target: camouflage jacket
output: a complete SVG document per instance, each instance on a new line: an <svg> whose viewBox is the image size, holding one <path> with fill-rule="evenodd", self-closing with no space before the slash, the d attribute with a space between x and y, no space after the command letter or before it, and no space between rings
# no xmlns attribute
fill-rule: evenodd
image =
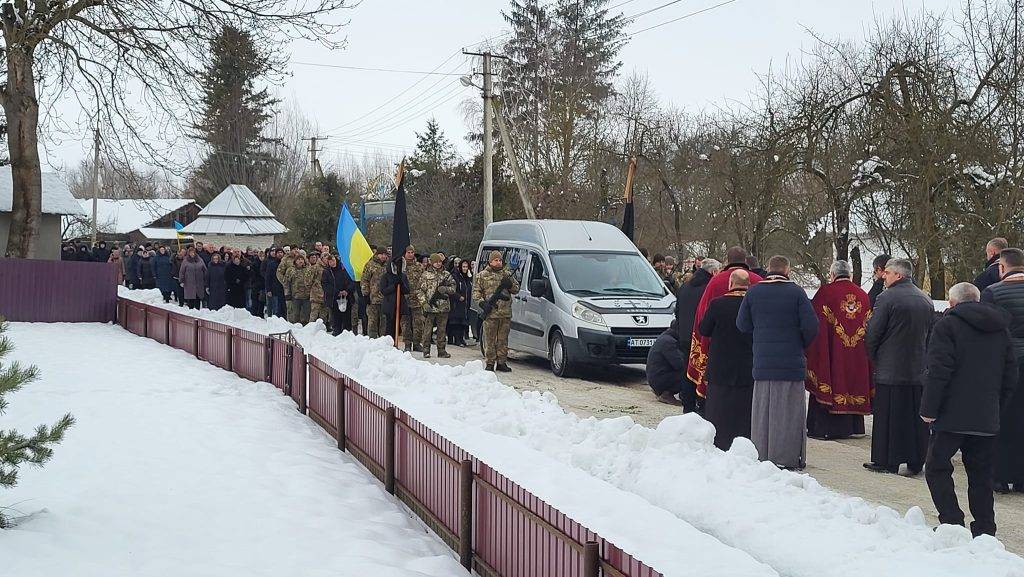
<svg viewBox="0 0 1024 577"><path fill-rule="evenodd" d="M360 282L361 291L364 297L369 297L369 304L379 305L383 300L383 296L380 290L380 281L385 271L384 265L378 262L375 258L371 258L371 260L365 265Z"/></svg>
<svg viewBox="0 0 1024 577"><path fill-rule="evenodd" d="M286 282L282 283L285 287L286 294L290 294L294 299L309 299L312 287L320 284L320 277L317 273L317 267L309 266L300 267L291 266L286 275Z"/></svg>
<svg viewBox="0 0 1024 577"><path fill-rule="evenodd" d="M450 273L443 269L437 270L432 267L426 267L419 278L418 284L413 289L414 293L423 304L424 313L448 313L451 309L450 296L455 293L455 285L454 280ZM444 296L431 302L437 292Z"/></svg>
<svg viewBox="0 0 1024 577"><path fill-rule="evenodd" d="M409 307L415 309L424 307L425 300L421 296L419 289L421 278L424 273L426 266L414 261L410 264L407 260L405 263L405 272L410 289L412 293L407 300Z"/></svg>
<svg viewBox="0 0 1024 577"><path fill-rule="evenodd" d="M488 318L511 318L511 297L517 294L520 289L520 285L506 267L496 271L489 266L474 277L472 296L473 302L478 306L487 301L495 294L503 278L509 277L511 283L511 287L508 292L509 300L499 299Z"/></svg>
<svg viewBox="0 0 1024 577"><path fill-rule="evenodd" d="M276 274L277 280L281 283L284 288L284 293L286 296L290 294L286 279L288 271L294 266L294 257L289 253L283 257L277 269Z"/></svg>
<svg viewBox="0 0 1024 577"><path fill-rule="evenodd" d="M325 297L321 280L323 271L325 267L319 263L306 267L314 270L314 280L310 290L310 297L311 302L321 303L321 304L325 302Z"/></svg>

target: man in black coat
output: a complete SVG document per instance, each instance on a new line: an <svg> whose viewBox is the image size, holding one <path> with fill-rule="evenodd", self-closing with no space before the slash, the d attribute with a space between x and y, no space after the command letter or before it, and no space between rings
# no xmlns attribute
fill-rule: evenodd
<svg viewBox="0 0 1024 577"><path fill-rule="evenodd" d="M974 283L980 291L984 291L987 287L1000 281L1001 279L998 262L1001 251L1009 247L1008 242L1005 238L997 237L988 242L985 249L986 255L986 262L984 270L975 278Z"/></svg>
<svg viewBox="0 0 1024 577"><path fill-rule="evenodd" d="M1024 324L1024 251L1015 247L1001 250L999 264L1003 279L984 290L981 296L982 302L994 304L1010 314L1009 332L1020 371L1016 392L1003 409L1000 431L996 441L995 491L1002 493L1013 491L1024 493L1024 391Z"/></svg>
<svg viewBox="0 0 1024 577"><path fill-rule="evenodd" d="M108 249L105 241L101 241L92 249L92 260L96 262L108 262L110 254L110 250Z"/></svg>
<svg viewBox="0 0 1024 577"><path fill-rule="evenodd" d="M751 334L739 331L736 322L741 303L750 285L749 273L742 269L736 269L729 276L729 291L724 295L712 300L700 323L699 334L711 338L707 372L708 387L703 416L715 426L716 433L714 443L719 449L728 450L735 437L751 437L751 413L754 385L752 373L753 360Z"/></svg>
<svg viewBox="0 0 1024 577"><path fill-rule="evenodd" d="M677 321L673 321L668 329L659 336L649 351L646 364L646 374L648 383L654 392L659 402L677 406L683 404L674 397L679 394L684 387L685 359L679 348L679 334Z"/></svg>
<svg viewBox="0 0 1024 577"><path fill-rule="evenodd" d="M789 279L791 266L788 258L777 254L768 261L768 277L749 289L742 301L736 321L737 328L744 333L752 333L753 351L752 371L754 386L751 414L751 438L761 459L787 469L803 469L806 463L806 401L805 392L806 364L805 351L820 330L818 320L805 290Z"/></svg>
<svg viewBox="0 0 1024 577"><path fill-rule="evenodd" d="M711 279L721 268L721 263L714 259L704 259L689 281L681 286L676 293L676 308L675 313L679 336L678 341L679 348L684 358L688 358L690 352L694 321L697 308L708 284ZM685 377L686 368L684 360L683 374L684 378L679 396L686 412L694 412L697 408L696 384Z"/></svg>
<svg viewBox="0 0 1024 577"><path fill-rule="evenodd" d="M900 464L906 463L911 474L919 474L925 459L928 440L928 429L918 417L925 369L926 344L935 314L934 306L930 298L912 283L913 265L906 259L890 259L884 272L886 290L878 297L866 330L865 343L871 364L875 391L872 408L873 422L871 445L871 460L863 467L876 472L898 473Z"/></svg>
<svg viewBox="0 0 1024 577"><path fill-rule="evenodd" d="M873 268L873 282L868 294L872 308L874 307L878 297L885 288L884 281L884 277L885 269L891 257L887 254L883 254L875 257L872 264Z"/></svg>
<svg viewBox="0 0 1024 577"><path fill-rule="evenodd" d="M284 255L284 250L279 247L271 252L265 267L264 282L269 304L269 315L285 318L284 294L284 290L283 286L277 277L278 268Z"/></svg>
<svg viewBox="0 0 1024 577"><path fill-rule="evenodd" d="M980 293L974 284L960 283L950 288L949 299L950 309L934 326L928 347L926 382L920 410L921 419L932 426L926 465L926 480L941 523L964 526L965 516L958 503L954 488L952 458L959 449L967 473L969 506L974 519L970 530L975 537L982 534L995 535L996 527L993 500L993 464L996 436L1000 430L1000 413L1017 383L1018 368L1008 329L1010 317L1003 309L979 302Z"/></svg>

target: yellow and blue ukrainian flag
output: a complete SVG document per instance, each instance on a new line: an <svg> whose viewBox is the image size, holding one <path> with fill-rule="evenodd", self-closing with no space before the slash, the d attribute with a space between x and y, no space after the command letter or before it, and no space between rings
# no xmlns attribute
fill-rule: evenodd
<svg viewBox="0 0 1024 577"><path fill-rule="evenodd" d="M336 243L340 259L351 277L357 281L361 280L363 268L373 255L371 248L353 218L347 206L343 204L336 234Z"/></svg>

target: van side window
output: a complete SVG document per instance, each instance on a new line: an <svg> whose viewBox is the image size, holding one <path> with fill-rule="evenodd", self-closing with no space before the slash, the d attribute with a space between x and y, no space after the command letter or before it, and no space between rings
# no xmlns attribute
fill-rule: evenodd
<svg viewBox="0 0 1024 577"><path fill-rule="evenodd" d="M504 254L506 249L496 246L486 246L481 250L476 269L473 273L478 273L484 270L488 265L487 258L491 251L498 250Z"/></svg>
<svg viewBox="0 0 1024 577"><path fill-rule="evenodd" d="M529 280L530 281L547 278L542 259L535 253L531 253L531 264Z"/></svg>
<svg viewBox="0 0 1024 577"><path fill-rule="evenodd" d="M527 260L528 253L527 249L512 247L490 246L486 246L481 250L476 272L483 271L488 265L487 259L490 252L496 250L502 253L504 266L510 271L517 282L522 282Z"/></svg>

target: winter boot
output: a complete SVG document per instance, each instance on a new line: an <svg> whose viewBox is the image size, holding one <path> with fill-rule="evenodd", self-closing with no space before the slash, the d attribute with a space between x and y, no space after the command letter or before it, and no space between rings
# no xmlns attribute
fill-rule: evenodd
<svg viewBox="0 0 1024 577"><path fill-rule="evenodd" d="M428 347L427 349L423 351L423 357L424 359L428 359L432 357L431 356L430 350Z"/></svg>
<svg viewBox="0 0 1024 577"><path fill-rule="evenodd" d="M494 363L486 363L485 370L490 372L494 372L495 371L495 367Z"/></svg>
<svg viewBox="0 0 1024 577"><path fill-rule="evenodd" d="M443 350L438 352L437 357L440 358L445 358L443 359L451 358L451 354L446 351Z"/></svg>
<svg viewBox="0 0 1024 577"><path fill-rule="evenodd" d="M414 344L413 347L413 351L416 352L422 352L422 346L419 344Z"/></svg>
<svg viewBox="0 0 1024 577"><path fill-rule="evenodd" d="M675 406L682 406L682 402L677 399L671 392L667 391L658 395L657 400L662 403Z"/></svg>
<svg viewBox="0 0 1024 577"><path fill-rule="evenodd" d="M510 372L513 370L505 363L498 363L495 368L496 371L501 372Z"/></svg>
<svg viewBox="0 0 1024 577"><path fill-rule="evenodd" d="M406 352L411 352L413 351L413 347L412 343L405 343L404 350Z"/></svg>

